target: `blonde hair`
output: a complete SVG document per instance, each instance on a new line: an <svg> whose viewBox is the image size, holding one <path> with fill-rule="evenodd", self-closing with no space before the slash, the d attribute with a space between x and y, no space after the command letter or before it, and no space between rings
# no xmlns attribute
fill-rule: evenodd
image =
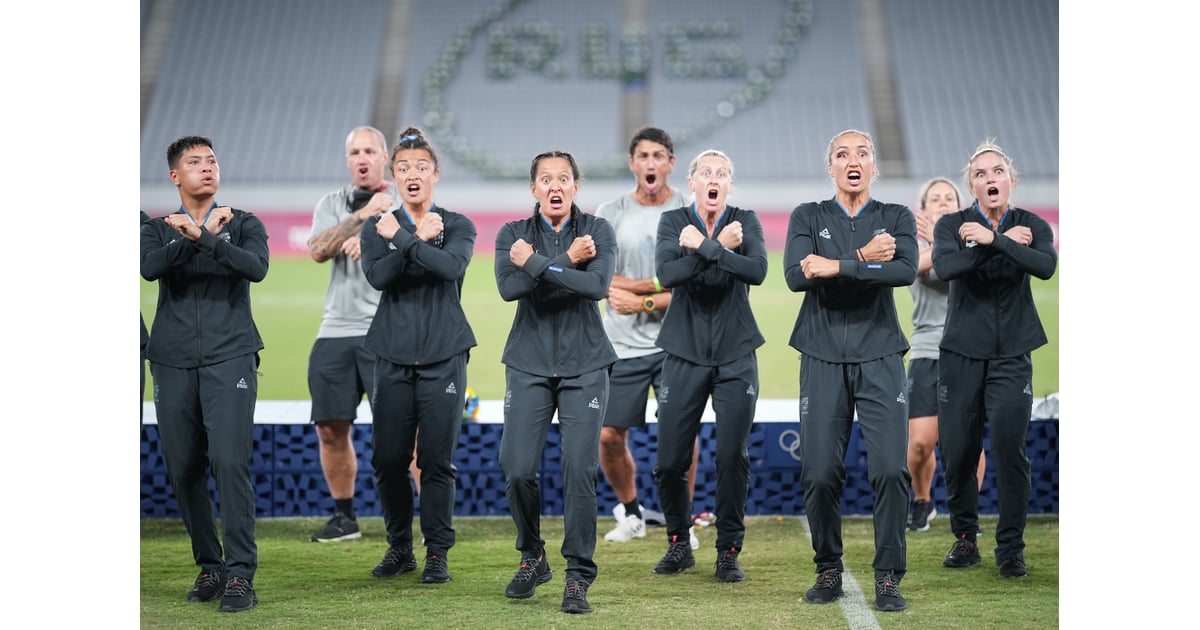
<svg viewBox="0 0 1200 630"><path fill-rule="evenodd" d="M955 206L961 208L962 203L962 199L960 191L954 183L948 178L939 176L928 181L921 187L919 198L919 209L925 210L927 197L931 188L938 183L945 183L951 187L956 197Z"/></svg>
<svg viewBox="0 0 1200 630"><path fill-rule="evenodd" d="M995 138L988 138L981 142L970 157L963 171L963 181L968 191L972 191L971 182L971 170L973 162L980 156L989 152L995 153L1001 157L1009 173L1010 181L1015 184L1018 177L1018 172L1013 164L1012 160L995 141Z"/></svg>
<svg viewBox="0 0 1200 630"><path fill-rule="evenodd" d="M730 181L734 180L734 166L732 160L722 151L715 149L708 149L703 151L699 154L690 162L688 170L688 179L693 177L698 166L699 161L705 157L710 156L716 156L724 160L729 166L729 171Z"/></svg>

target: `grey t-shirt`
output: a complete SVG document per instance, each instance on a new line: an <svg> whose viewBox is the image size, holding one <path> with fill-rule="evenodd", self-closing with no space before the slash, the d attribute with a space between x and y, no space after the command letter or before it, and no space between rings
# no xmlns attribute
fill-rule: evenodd
<svg viewBox="0 0 1200 630"><path fill-rule="evenodd" d="M949 285L938 277L932 267L924 273L918 273L914 282L909 288L914 301L913 314L913 329L910 339L910 359L939 359L939 345L943 336L945 320L947 313Z"/></svg>
<svg viewBox="0 0 1200 630"><path fill-rule="evenodd" d="M594 215L604 218L612 224L616 233L617 253L614 274L633 279L652 278L655 274L655 250L659 217L664 212L688 205L690 201L676 189L672 197L660 206L643 206L635 201L631 192L598 207ZM603 322L605 330L619 359L628 359L663 352L655 344L666 310L656 310L651 313L642 311L632 314L618 314L605 300Z"/></svg>
<svg viewBox="0 0 1200 630"><path fill-rule="evenodd" d="M365 336L378 306L381 292L371 287L366 279L359 262L344 254L339 253L328 261L330 268L330 279L325 299L323 316L316 338L332 338ZM351 215L352 186L348 185L323 196L315 207L310 238L336 226ZM388 182L387 191L395 199L396 187Z"/></svg>

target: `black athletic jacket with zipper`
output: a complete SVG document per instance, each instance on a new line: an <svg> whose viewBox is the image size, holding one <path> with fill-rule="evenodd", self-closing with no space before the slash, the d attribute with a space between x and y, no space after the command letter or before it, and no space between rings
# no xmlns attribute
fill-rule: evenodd
<svg viewBox="0 0 1200 630"><path fill-rule="evenodd" d="M145 355L150 362L183 369L212 365L261 350L264 346L252 316L249 285L266 277L269 264L268 236L263 222L251 213L231 207L232 218L215 236L201 226L201 237L193 243L160 218L144 222L141 227L141 274L146 280L159 282L158 301Z"/></svg>
<svg viewBox="0 0 1200 630"><path fill-rule="evenodd" d="M377 310L363 343L364 347L378 356L400 365L417 366L438 363L478 345L461 305L461 288L466 269L473 254L477 231L473 221L461 214L432 205L429 212L438 212L443 217L443 233L427 243L415 235L416 227L401 207L391 209L400 226L391 240L385 239L376 232L379 216L369 218L360 229L361 255L360 263L369 284L382 292Z"/></svg>
<svg viewBox="0 0 1200 630"><path fill-rule="evenodd" d="M695 250L686 250L678 244L680 232L690 223L706 235L707 229L692 204L662 213L658 225L655 257L657 277L663 287L671 289L671 301L655 344L671 354L698 365L715 366L724 364L749 354L764 343L749 302L749 285L761 285L767 274L768 259L761 222L753 211L728 205L714 228L714 236L733 221L741 221L744 241L736 250L725 249L715 238L708 238Z"/></svg>
<svg viewBox="0 0 1200 630"><path fill-rule="evenodd" d="M784 258L786 283L792 291L805 293L789 343L801 353L831 363L860 363L909 350L909 345L900 327L894 300L894 288L911 284L916 276L918 255L914 215L906 206L870 200L853 219L835 199L798 205L790 216ZM895 237L896 249L892 260L887 262L860 262L856 251L882 231ZM835 278L806 279L800 264L810 253L840 261L840 270Z"/></svg>
<svg viewBox="0 0 1200 630"><path fill-rule="evenodd" d="M615 266L616 238L611 224L602 218L575 210L559 232L555 232L540 214L504 224L496 236L494 271L499 293L505 301L517 301L517 308L501 361L512 368L543 377L573 377L611 365L617 358L601 322L598 301L606 296ZM575 237L592 235L596 251L592 259L573 266L566 253ZM509 260L509 250L518 238L534 245L535 251L522 267L518 267Z"/></svg>
<svg viewBox="0 0 1200 630"><path fill-rule="evenodd" d="M1053 276L1057 262L1053 231L1045 220L1033 213L1019 208L1011 208L1002 216L992 244L986 246L965 244L958 234L959 228L968 221L980 223L991 228L990 222L974 204L964 210L943 216L935 225L933 258L934 270L950 287L946 324L940 348L973 359L1007 358L1023 355L1045 344L1047 339L1032 297L1030 275L1046 280ZM1003 234L1014 226L1027 226L1034 237L1030 246L1021 245Z"/></svg>

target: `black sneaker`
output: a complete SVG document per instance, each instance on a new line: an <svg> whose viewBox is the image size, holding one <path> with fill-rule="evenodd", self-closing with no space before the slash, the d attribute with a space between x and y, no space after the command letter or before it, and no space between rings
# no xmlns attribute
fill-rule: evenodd
<svg viewBox="0 0 1200 630"><path fill-rule="evenodd" d="M590 606L586 599L586 595L589 584L585 581L572 578L567 578L562 602L560 610L564 613L575 614L585 614L591 612Z"/></svg>
<svg viewBox="0 0 1200 630"><path fill-rule="evenodd" d="M403 574L415 570L418 564L411 550L394 547L389 547L383 558L370 574L375 577L389 577Z"/></svg>
<svg viewBox="0 0 1200 630"><path fill-rule="evenodd" d="M925 531L929 530L930 526L929 522L937 515L937 511L930 501L920 500L913 501L908 523L908 529L912 531Z"/></svg>
<svg viewBox="0 0 1200 630"><path fill-rule="evenodd" d="M893 572L889 571L887 574L880 578L876 579L875 586L875 592L876 596L875 603L876 609L880 611L904 611L907 607L906 601L902 596L898 588L898 583L894 576Z"/></svg>
<svg viewBox="0 0 1200 630"><path fill-rule="evenodd" d="M450 582L451 578L448 569L447 561L444 554L429 554L426 558L425 568L420 579L421 583L440 584Z"/></svg>
<svg viewBox="0 0 1200 630"><path fill-rule="evenodd" d="M1026 564L1022 555L1018 555L1009 558L1002 563L999 568L999 576L1006 578L1018 578L1027 576Z"/></svg>
<svg viewBox="0 0 1200 630"><path fill-rule="evenodd" d="M223 612L239 612L248 610L256 606L258 602L253 586L252 580L241 577L234 577L227 581L218 611Z"/></svg>
<svg viewBox="0 0 1200 630"><path fill-rule="evenodd" d="M718 555L715 567L715 576L718 581L723 582L739 582L744 580L745 576L738 561L739 549L731 547L726 551Z"/></svg>
<svg viewBox="0 0 1200 630"><path fill-rule="evenodd" d="M672 535L669 540L669 546L667 552L652 570L658 574L677 574L695 565L695 561L690 544L690 538L681 539L680 535Z"/></svg>
<svg viewBox="0 0 1200 630"><path fill-rule="evenodd" d="M537 586L552 579L552 571L544 556L544 551L536 554L529 553L523 554L520 567L506 588L505 597L522 599L532 597L535 593Z"/></svg>
<svg viewBox="0 0 1200 630"><path fill-rule="evenodd" d="M188 592L186 598L188 602L207 602L212 601L221 595L225 585L222 579L222 573L219 571L202 571L195 580L193 588Z"/></svg>
<svg viewBox="0 0 1200 630"><path fill-rule="evenodd" d="M965 568L980 563L981 559L976 542L967 538L967 534L962 534L945 557L943 561L943 566L949 568Z"/></svg>
<svg viewBox="0 0 1200 630"><path fill-rule="evenodd" d="M834 601L843 595L842 580L842 571L838 569L828 569L819 573L815 584L805 594L805 600L810 603L817 604L826 604Z"/></svg>
<svg viewBox="0 0 1200 630"><path fill-rule="evenodd" d="M311 542L334 542L361 538L362 534L355 519L351 518L340 512L336 512L321 530L311 535Z"/></svg>

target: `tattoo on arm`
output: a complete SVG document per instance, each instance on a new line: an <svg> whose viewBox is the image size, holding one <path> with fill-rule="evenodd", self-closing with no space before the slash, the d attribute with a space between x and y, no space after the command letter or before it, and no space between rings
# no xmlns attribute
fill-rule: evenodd
<svg viewBox="0 0 1200 630"><path fill-rule="evenodd" d="M318 255L325 259L329 259L336 255L344 242L349 238L357 234L362 224L366 221L359 221L356 215L352 215L337 225L327 230L309 241L310 253Z"/></svg>

